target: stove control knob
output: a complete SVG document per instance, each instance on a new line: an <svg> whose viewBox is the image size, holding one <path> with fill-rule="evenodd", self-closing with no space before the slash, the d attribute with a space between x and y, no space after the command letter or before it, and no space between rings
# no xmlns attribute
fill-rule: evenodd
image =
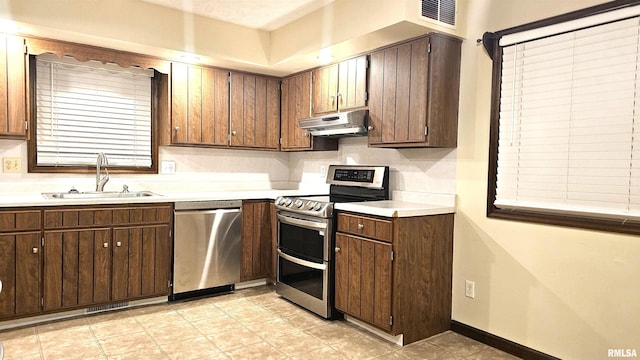
<svg viewBox="0 0 640 360"><path fill-rule="evenodd" d="M284 201L284 205L286 206L290 206L292 202L293 201L289 198L285 198Z"/></svg>
<svg viewBox="0 0 640 360"><path fill-rule="evenodd" d="M312 210L316 204L316 202L310 201L308 201L306 205L306 206L308 210Z"/></svg>
<svg viewBox="0 0 640 360"><path fill-rule="evenodd" d="M319 211L321 210L322 206L322 204L320 203L316 203L314 207L314 210Z"/></svg>
<svg viewBox="0 0 640 360"><path fill-rule="evenodd" d="M303 201L299 199L295 201L294 205L299 208L301 208L303 204Z"/></svg>

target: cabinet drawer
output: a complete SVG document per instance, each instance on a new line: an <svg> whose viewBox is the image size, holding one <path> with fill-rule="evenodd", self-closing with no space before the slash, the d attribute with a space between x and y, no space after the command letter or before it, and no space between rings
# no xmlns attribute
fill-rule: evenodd
<svg viewBox="0 0 640 360"><path fill-rule="evenodd" d="M0 211L0 232L6 232L25 231L34 230L39 231L41 227L41 212L38 210L28 210L24 211Z"/></svg>
<svg viewBox="0 0 640 360"><path fill-rule="evenodd" d="M392 221L360 215L343 213L339 213L337 217L337 227L338 231L359 235L388 242L392 242Z"/></svg>
<svg viewBox="0 0 640 360"><path fill-rule="evenodd" d="M135 224L139 225L146 224L150 224L171 223L172 209L171 205L164 205L162 206L117 207L109 208L71 208L51 210L44 210L44 225L45 229L77 228L78 227L97 227Z"/></svg>

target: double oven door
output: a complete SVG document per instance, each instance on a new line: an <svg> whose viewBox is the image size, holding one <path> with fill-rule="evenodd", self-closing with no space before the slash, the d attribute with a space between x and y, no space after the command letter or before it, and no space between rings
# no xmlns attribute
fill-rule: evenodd
<svg viewBox="0 0 640 360"><path fill-rule="evenodd" d="M333 266L332 259L333 219L311 217L283 211L279 211L277 216L278 220L278 250L276 292L291 301L325 318L331 318L333 314Z"/></svg>

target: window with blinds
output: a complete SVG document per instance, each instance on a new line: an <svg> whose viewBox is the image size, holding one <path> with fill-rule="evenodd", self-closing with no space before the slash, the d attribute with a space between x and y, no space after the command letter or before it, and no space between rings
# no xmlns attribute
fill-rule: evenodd
<svg viewBox="0 0 640 360"><path fill-rule="evenodd" d="M500 210L535 212L586 218L617 219L622 223L630 219L640 221L640 16L640 5L608 12L546 27L502 36L499 41L499 56L493 58L500 61L500 82L497 136L497 153L493 206Z"/></svg>
<svg viewBox="0 0 640 360"><path fill-rule="evenodd" d="M98 152L105 152L109 161L109 167L148 168L152 167L152 127L151 110L152 102L151 79L154 74L153 70L143 70L136 68L123 69L114 64L104 64L94 61L81 63L72 58L61 58L48 54L36 56L36 132L37 166L52 166L61 167L68 166L95 165Z"/></svg>

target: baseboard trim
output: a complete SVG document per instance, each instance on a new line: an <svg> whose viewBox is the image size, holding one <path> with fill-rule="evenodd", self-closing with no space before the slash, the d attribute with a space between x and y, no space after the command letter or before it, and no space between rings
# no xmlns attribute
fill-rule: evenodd
<svg viewBox="0 0 640 360"><path fill-rule="evenodd" d="M473 327L453 320L451 322L451 330L455 332L485 344L510 354L526 360L560 360L560 359L514 342Z"/></svg>

